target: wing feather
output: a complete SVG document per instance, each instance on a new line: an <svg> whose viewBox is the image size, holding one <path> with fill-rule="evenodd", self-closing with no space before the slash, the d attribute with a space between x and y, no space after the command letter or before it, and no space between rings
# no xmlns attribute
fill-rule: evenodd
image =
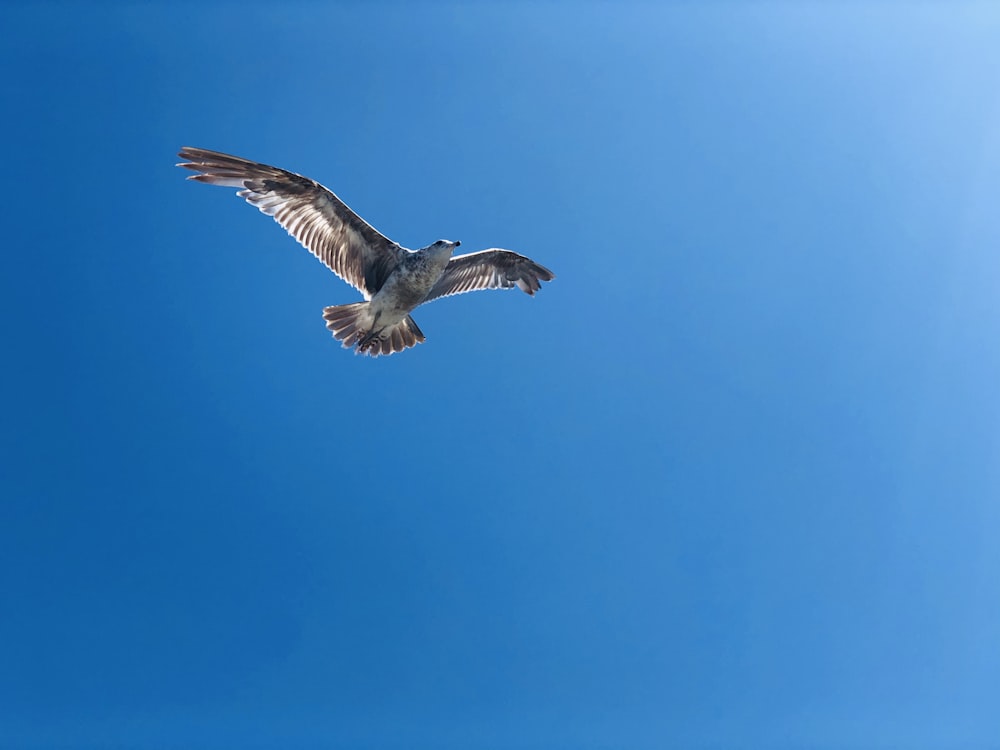
<svg viewBox="0 0 1000 750"><path fill-rule="evenodd" d="M368 299L377 292L408 251L381 234L357 215L331 191L313 180L285 170L218 152L185 146L178 155L189 161L177 165L200 173L187 178L208 184L238 188L238 195L264 213L270 215L293 237L343 280L355 287Z"/></svg>
<svg viewBox="0 0 1000 750"><path fill-rule="evenodd" d="M540 288L542 281L551 281L555 276L551 271L528 258L508 250L490 249L453 257L425 300L427 302L441 297L484 289L508 289L516 286L526 293L533 296Z"/></svg>

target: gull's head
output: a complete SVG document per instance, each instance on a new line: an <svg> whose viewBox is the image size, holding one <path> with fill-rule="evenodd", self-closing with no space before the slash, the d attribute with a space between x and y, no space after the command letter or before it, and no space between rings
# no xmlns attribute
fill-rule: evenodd
<svg viewBox="0 0 1000 750"><path fill-rule="evenodd" d="M443 255L447 254L449 257L454 252L455 248L459 247L461 243L459 241L439 240L432 244L429 249L432 250L435 255Z"/></svg>

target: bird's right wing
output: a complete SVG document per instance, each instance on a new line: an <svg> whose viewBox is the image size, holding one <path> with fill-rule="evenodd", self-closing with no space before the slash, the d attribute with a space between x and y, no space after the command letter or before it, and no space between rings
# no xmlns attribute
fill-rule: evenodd
<svg viewBox="0 0 1000 750"><path fill-rule="evenodd" d="M517 287L531 296L541 287L541 281L550 281L555 277L551 271L528 258L508 250L489 249L452 257L443 273L424 301L428 302L441 297L477 290Z"/></svg>
<svg viewBox="0 0 1000 750"><path fill-rule="evenodd" d="M392 270L396 267L407 251L381 234L357 215L332 192L313 180L285 170L222 153L185 146L178 155L190 161L177 165L200 173L187 178L209 184L239 188L238 194L264 213L270 215L300 243L337 275L360 291L368 299L379 290Z"/></svg>

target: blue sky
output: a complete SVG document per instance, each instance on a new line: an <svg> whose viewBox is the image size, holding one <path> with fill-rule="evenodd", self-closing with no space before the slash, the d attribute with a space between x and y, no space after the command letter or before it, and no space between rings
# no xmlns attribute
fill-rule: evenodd
<svg viewBox="0 0 1000 750"><path fill-rule="evenodd" d="M1000 743L1000 348L1000 44L1000 12L990 3L442 3L130 4L8 3L0 7L7 270L0 278L5 356L0 519L0 746L27 748L990 748ZM340 349L323 326L321 308L359 297L232 191L189 183L174 165L180 145L220 149L317 178L384 233L409 247L458 238L464 251L499 245L529 255L558 274L533 300L516 292L461 295L416 311L426 344L374 361Z"/></svg>

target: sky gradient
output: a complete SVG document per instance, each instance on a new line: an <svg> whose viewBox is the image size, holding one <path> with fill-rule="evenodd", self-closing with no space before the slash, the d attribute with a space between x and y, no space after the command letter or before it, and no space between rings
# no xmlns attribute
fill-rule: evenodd
<svg viewBox="0 0 1000 750"><path fill-rule="evenodd" d="M991 3L172 3L83 5L39 2L0 6L5 191L5 273L0 276L4 356L0 528L0 748L87 748L996 748L1000 741L1000 218L1000 11ZM468 251L505 246L556 272L533 300L516 291L463 294L417 310L426 344L376 361L342 350L322 324L322 308L360 297L231 190L193 184L174 166L180 145L219 149L316 178L383 233L411 249L448 237Z"/></svg>

